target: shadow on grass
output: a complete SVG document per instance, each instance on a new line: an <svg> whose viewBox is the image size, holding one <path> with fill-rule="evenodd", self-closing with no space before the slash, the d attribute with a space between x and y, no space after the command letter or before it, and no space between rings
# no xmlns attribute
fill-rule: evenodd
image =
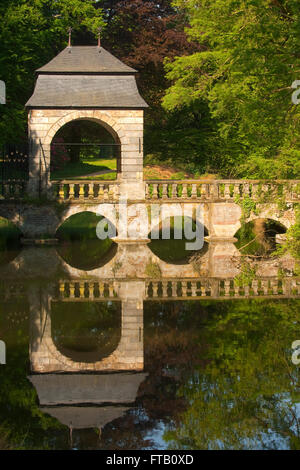
<svg viewBox="0 0 300 470"><path fill-rule="evenodd" d="M67 179L80 178L84 178L88 179L93 176L93 179L115 179L116 177L115 160L90 160L90 162L85 160L77 163L69 163L62 168L51 172L51 180Z"/></svg>

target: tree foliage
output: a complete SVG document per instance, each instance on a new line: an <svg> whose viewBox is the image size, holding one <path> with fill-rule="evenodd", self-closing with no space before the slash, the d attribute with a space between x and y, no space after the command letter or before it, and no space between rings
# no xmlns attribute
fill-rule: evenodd
<svg viewBox="0 0 300 470"><path fill-rule="evenodd" d="M0 143L15 142L20 139L26 139L26 113L24 109L25 104L32 94L34 86L34 71L49 61L67 45L67 30L69 26L73 28L74 35L88 31L95 33L98 27L104 26L101 9L95 9L93 0L31 0L27 1L21 0L3 0L0 6L0 41L1 45L0 62L0 79L6 83L7 97L7 104L0 107Z"/></svg>
<svg viewBox="0 0 300 470"><path fill-rule="evenodd" d="M187 13L191 26L187 31L189 38L204 46L203 50L184 57L179 57L166 65L167 79L174 81L164 99L164 106L167 111L205 105L210 119L214 124L203 133L203 140L210 143L213 138L213 159L219 161L219 166L225 175L272 178L276 177L289 178L298 176L300 168L299 127L299 108L291 103L292 90L291 85L299 76L300 57L298 51L299 38L300 6L296 0L175 0L173 4ZM203 159L214 165L205 151Z"/></svg>

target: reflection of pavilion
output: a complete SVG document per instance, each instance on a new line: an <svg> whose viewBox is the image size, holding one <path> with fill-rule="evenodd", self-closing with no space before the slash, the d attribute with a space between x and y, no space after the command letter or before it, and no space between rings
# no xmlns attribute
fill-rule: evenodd
<svg viewBox="0 0 300 470"><path fill-rule="evenodd" d="M43 411L57 419L63 424L73 429L96 428L101 429L108 423L123 416L130 407L135 402L139 386L148 374L141 373L135 374L129 373L122 373L118 374L86 375L79 374L73 375L57 374L35 375L30 376L29 378L36 390L38 395L40 405Z"/></svg>

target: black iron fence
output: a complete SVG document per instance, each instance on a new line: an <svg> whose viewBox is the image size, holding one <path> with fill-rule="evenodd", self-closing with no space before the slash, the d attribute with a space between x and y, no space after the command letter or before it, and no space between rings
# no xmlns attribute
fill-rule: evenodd
<svg viewBox="0 0 300 470"><path fill-rule="evenodd" d="M2 146L0 153L0 196L2 197L9 198L18 196L24 193L28 179L29 169L28 164L29 144L14 144L12 145L8 145Z"/></svg>

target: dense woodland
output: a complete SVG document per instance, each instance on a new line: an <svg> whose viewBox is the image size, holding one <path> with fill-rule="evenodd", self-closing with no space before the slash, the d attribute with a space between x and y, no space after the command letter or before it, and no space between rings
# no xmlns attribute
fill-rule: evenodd
<svg viewBox="0 0 300 470"><path fill-rule="evenodd" d="M300 165L299 126L300 107L292 103L292 82L300 78L300 3L296 0L175 0L158 1L124 0L2 0L0 6L0 79L5 81L7 88L7 104L0 107L0 144L26 139L26 115L24 105L33 92L36 69L46 63L67 45L67 30L70 25L73 29L72 44L96 44L97 27L102 27L102 45L129 65L139 70L139 89L151 108L146 112L145 141L146 162L172 164L189 171L198 176L211 173L226 177L298 178Z"/></svg>

